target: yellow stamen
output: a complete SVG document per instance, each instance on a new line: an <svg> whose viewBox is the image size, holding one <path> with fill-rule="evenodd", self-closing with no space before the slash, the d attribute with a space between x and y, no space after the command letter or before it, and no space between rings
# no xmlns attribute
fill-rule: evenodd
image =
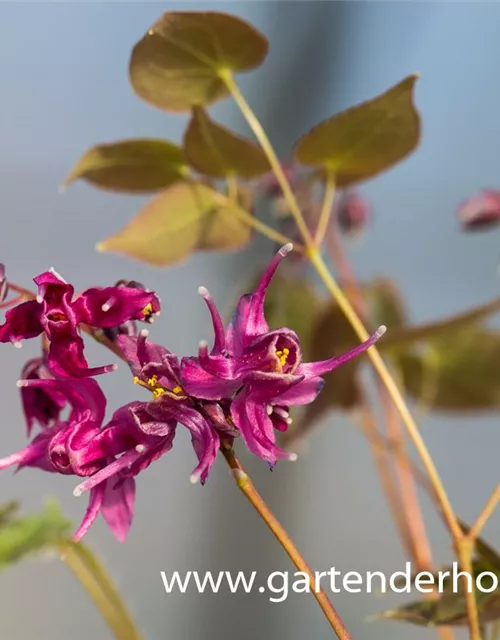
<svg viewBox="0 0 500 640"><path fill-rule="evenodd" d="M172 390L174 394L179 395L184 393L184 388L183 390L182 386L179 385L175 387Z"/></svg>
<svg viewBox="0 0 500 640"><path fill-rule="evenodd" d="M147 319L153 314L153 307L151 302L146 305L146 306L142 311L143 314L146 320Z"/></svg>

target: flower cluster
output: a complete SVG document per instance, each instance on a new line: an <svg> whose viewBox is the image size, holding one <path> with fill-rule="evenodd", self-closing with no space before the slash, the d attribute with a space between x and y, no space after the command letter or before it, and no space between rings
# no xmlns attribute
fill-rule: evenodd
<svg viewBox="0 0 500 640"><path fill-rule="evenodd" d="M291 422L289 407L313 402L323 386L323 375L366 350L384 333L382 326L370 339L345 354L320 362L303 363L298 335L286 328L270 331L264 315L266 290L281 260L293 247L286 244L274 257L254 292L241 297L232 320L226 328L211 296L203 286L199 290L207 305L213 323L214 341L210 351L206 341L200 343L197 357L179 358L165 348L148 341L148 330L137 331L135 320L150 321L159 313L159 298L136 283L119 282L115 287L89 289L75 297L73 288L52 270L35 278L39 294L7 311L5 324L0 325L0 341L19 345L21 340L42 335L43 355L28 362L18 383L30 435L36 423L40 431L23 450L0 460L0 469L14 465L80 477L81 481L74 491L75 496L89 491L89 504L83 520L74 537L79 541L100 513L119 540L125 539L132 521L135 495L135 476L172 448L176 430L179 424L189 430L198 463L191 475L191 482L206 481L222 440L230 444L240 434L250 451L274 466L278 458L295 459L295 455L285 451L276 444L276 431L285 431ZM117 410L109 421L105 421L106 398L93 376L115 370L115 364L90 369L84 355L84 344L80 332L100 330L130 367L134 383L152 393L148 401L133 401Z"/></svg>

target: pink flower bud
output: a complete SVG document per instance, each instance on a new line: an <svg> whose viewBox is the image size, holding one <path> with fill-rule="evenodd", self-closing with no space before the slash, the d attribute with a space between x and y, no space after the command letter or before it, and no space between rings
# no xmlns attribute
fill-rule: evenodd
<svg viewBox="0 0 500 640"><path fill-rule="evenodd" d="M500 224L500 191L491 189L486 189L481 192L471 197L460 205L457 212L457 216L463 230L467 231L478 230L485 230Z"/></svg>
<svg viewBox="0 0 500 640"><path fill-rule="evenodd" d="M346 234L353 235L360 233L367 225L370 215L370 208L366 199L355 192L345 192L339 199L336 212L337 222L341 231Z"/></svg>

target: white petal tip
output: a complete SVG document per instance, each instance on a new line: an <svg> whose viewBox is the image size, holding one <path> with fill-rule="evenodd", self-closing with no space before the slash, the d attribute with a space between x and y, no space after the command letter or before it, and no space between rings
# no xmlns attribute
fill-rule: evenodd
<svg viewBox="0 0 500 640"><path fill-rule="evenodd" d="M199 475L195 474L192 474L189 479L191 484L197 484L200 478L199 479Z"/></svg>
<svg viewBox="0 0 500 640"><path fill-rule="evenodd" d="M149 334L149 330L147 329L142 329L140 332L140 336L145 337L147 337Z"/></svg>
<svg viewBox="0 0 500 640"><path fill-rule="evenodd" d="M198 293L200 296L204 298L208 298L210 296L209 292L207 288L203 286L199 286L201 287L198 287Z"/></svg>
<svg viewBox="0 0 500 640"><path fill-rule="evenodd" d="M109 366L109 370L112 371L116 371L118 369L118 365L117 364L113 364Z"/></svg>
<svg viewBox="0 0 500 640"><path fill-rule="evenodd" d="M80 497L83 493L82 489L78 486L73 490L73 496L76 497Z"/></svg>
<svg viewBox="0 0 500 640"><path fill-rule="evenodd" d="M279 252L282 256L285 256L293 250L293 244L290 242L281 247L281 248Z"/></svg>
<svg viewBox="0 0 500 640"><path fill-rule="evenodd" d="M101 308L103 312L106 312L110 310L111 306L112 305L108 303L104 303Z"/></svg>
<svg viewBox="0 0 500 640"><path fill-rule="evenodd" d="M290 453L289 456L289 461L293 462L297 461L298 457L298 455L294 453Z"/></svg>
<svg viewBox="0 0 500 640"><path fill-rule="evenodd" d="M136 446L135 449L137 453L142 454L146 452L146 446L142 444L140 444Z"/></svg>
<svg viewBox="0 0 500 640"><path fill-rule="evenodd" d="M377 339L384 335L386 333L387 327L384 325L382 325L376 330L375 335Z"/></svg>
<svg viewBox="0 0 500 640"><path fill-rule="evenodd" d="M208 342L205 340L201 340L198 345L200 350L204 350L208 348Z"/></svg>
<svg viewBox="0 0 500 640"><path fill-rule="evenodd" d="M37 295L36 298L36 302L40 304L43 303L43 299L44 300L43 296L39 295Z"/></svg>
<svg viewBox="0 0 500 640"><path fill-rule="evenodd" d="M289 425L291 425L293 423L293 419L289 417L288 416L285 420L285 422Z"/></svg>
<svg viewBox="0 0 500 640"><path fill-rule="evenodd" d="M269 403L266 407L266 411L267 415L271 415L273 412L273 406L270 404Z"/></svg>
<svg viewBox="0 0 500 640"><path fill-rule="evenodd" d="M18 349L23 347L23 344L19 341L14 341L16 342L12 342L13 346Z"/></svg>
<svg viewBox="0 0 500 640"><path fill-rule="evenodd" d="M16 383L16 387L21 388L27 386L27 380L18 380Z"/></svg>

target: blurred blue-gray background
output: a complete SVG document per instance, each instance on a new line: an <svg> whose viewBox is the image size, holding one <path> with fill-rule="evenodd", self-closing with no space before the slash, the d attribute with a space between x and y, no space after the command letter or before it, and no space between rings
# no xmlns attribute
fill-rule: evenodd
<svg viewBox="0 0 500 640"><path fill-rule="evenodd" d="M130 277L158 290L165 308L152 336L182 354L193 352L200 339L209 337L209 322L195 289L206 284L226 309L251 271L270 255L270 245L261 239L239 255L199 255L171 270L153 270L116 256L95 253L94 244L122 226L139 208L144 199L107 194L79 183L62 196L57 188L82 152L93 144L130 137L163 136L179 142L186 119L154 110L134 96L126 76L130 49L163 11L182 8L229 11L250 20L272 41L266 66L241 79L241 84L281 155L285 157L300 134L335 111L378 94L413 71L422 73L415 96L423 118L423 141L417 152L400 166L361 188L373 205L375 221L362 243L351 252L360 276L391 274L405 291L414 320L432 319L490 299L498 293L498 234L462 236L453 215L459 201L481 188L500 186L500 86L498 82L500 5L496 3L305 2L108 3L0 3L0 201L1 209L0 256L13 280L28 286L31 277L52 265L79 288ZM188 484L195 460L186 434L179 433L174 450L139 478L135 523L126 545L117 544L100 520L89 533L88 541L105 558L148 640L227 640L331 638L331 632L312 597L293 595L283 604L271 604L262 594L165 595L158 571L221 569L273 571L292 568L277 543L235 488L220 460L205 488ZM257 485L314 568L390 572L404 568L405 558L395 534L366 443L343 418L334 415L313 433L296 465L280 464L272 475L264 464L242 453ZM0 636L7 640L110 639L101 619L62 564L32 562L0 575ZM421 427L460 516L472 520L498 479L499 416L484 418L422 418ZM403 602L403 596L343 595L334 600L354 638L386 639L435 637L431 631L384 622L366 623L368 615ZM82 516L86 500L72 498L74 480L25 471L16 476L2 473L0 499L21 498L26 510L39 508L45 495L56 495L75 522ZM24 424L14 384L24 361L37 347L28 343L21 352L4 345L1 351L2 456L24 446ZM102 379L112 408L137 397L123 366L115 375ZM437 562L451 559L447 536L429 504L424 504ZM232 103L226 100L212 110L218 119L244 132L244 122ZM500 519L494 517L486 530L492 542L499 545ZM100 363L104 354L92 345L90 362Z"/></svg>

